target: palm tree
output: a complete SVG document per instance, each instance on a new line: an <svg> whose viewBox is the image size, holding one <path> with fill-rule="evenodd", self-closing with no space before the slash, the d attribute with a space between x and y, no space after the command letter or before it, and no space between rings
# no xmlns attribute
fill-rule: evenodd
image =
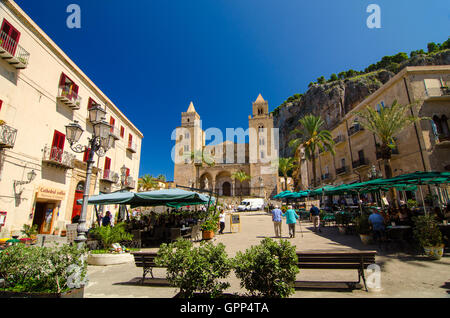
<svg viewBox="0 0 450 318"><path fill-rule="evenodd" d="M284 176L285 184L285 191L287 190L287 186L288 172L292 170L295 166L295 158L290 157L288 158L279 158L279 172Z"/></svg>
<svg viewBox="0 0 450 318"><path fill-rule="evenodd" d="M239 197L241 202L242 200L242 183L251 179L251 176L246 173L243 171L235 171L231 176L231 178L236 180L237 179L240 183L240 195Z"/></svg>
<svg viewBox="0 0 450 318"><path fill-rule="evenodd" d="M161 174L155 179L162 181L163 182L167 181L166 180L166 179L165 175Z"/></svg>
<svg viewBox="0 0 450 318"><path fill-rule="evenodd" d="M148 174L146 174L138 179L138 191L140 192L145 191L149 191L153 189L158 187L158 183L155 178Z"/></svg>
<svg viewBox="0 0 450 318"><path fill-rule="evenodd" d="M316 166L316 150L330 151L334 157L335 152L334 149L334 142L330 131L322 129L320 128L325 124L320 116L316 116L311 114L304 117L299 120L300 128L294 129L290 134L300 135L300 137L292 140L289 142L289 146L296 149L295 156L300 166L301 154L300 148L304 148L306 159L312 161L313 179L313 186L317 187Z"/></svg>
<svg viewBox="0 0 450 318"><path fill-rule="evenodd" d="M408 104L404 105L400 104L395 100L391 107L384 107L377 111L368 105L363 111L354 113L361 119L356 120L356 122L375 135L381 143L380 146L380 154L383 161L386 178L392 178L392 169L390 160L392 155L392 150L396 148L395 136L414 123L421 120L428 119L424 117L409 116L407 112L415 104Z"/></svg>

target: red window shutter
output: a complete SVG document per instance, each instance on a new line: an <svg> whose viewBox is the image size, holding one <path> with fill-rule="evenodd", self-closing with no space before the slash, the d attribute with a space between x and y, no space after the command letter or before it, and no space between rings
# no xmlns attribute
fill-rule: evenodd
<svg viewBox="0 0 450 318"><path fill-rule="evenodd" d="M113 134L114 130L115 120L111 115L110 120L110 122L111 128L110 130Z"/></svg>
<svg viewBox="0 0 450 318"><path fill-rule="evenodd" d="M63 87L65 85L66 81L66 75L63 73L62 72L60 79L60 84L59 82L60 87Z"/></svg>
<svg viewBox="0 0 450 318"><path fill-rule="evenodd" d="M120 137L123 138L124 136L124 128L125 127L121 126L120 133ZM1 108L1 103L0 106Z"/></svg>
<svg viewBox="0 0 450 318"><path fill-rule="evenodd" d="M88 110L92 108L95 104L98 104L91 98L89 98L88 105Z"/></svg>
<svg viewBox="0 0 450 318"><path fill-rule="evenodd" d="M1 110L3 102L4 101L0 100L0 110Z"/></svg>
<svg viewBox="0 0 450 318"><path fill-rule="evenodd" d="M88 148L84 153L83 162L87 162L89 158L89 153L91 149L92 148Z"/></svg>
<svg viewBox="0 0 450 318"><path fill-rule="evenodd" d="M128 146L131 147L132 143L133 136L130 134L129 135Z"/></svg>
<svg viewBox="0 0 450 318"><path fill-rule="evenodd" d="M126 176L127 178L130 174L130 170L131 169L127 168L126 172Z"/></svg>
<svg viewBox="0 0 450 318"><path fill-rule="evenodd" d="M65 135L56 130L55 129L51 148L50 153L50 159L55 160L61 162L62 160L63 148L64 150Z"/></svg>
<svg viewBox="0 0 450 318"><path fill-rule="evenodd" d="M110 173L111 159L109 157L105 157L104 174L104 178L108 178Z"/></svg>
<svg viewBox="0 0 450 318"><path fill-rule="evenodd" d="M4 18L1 30L5 34L9 37L9 39L3 38L2 45L2 47L6 49L7 51L13 55L15 55L15 53L20 37L20 32L16 29L5 19Z"/></svg>

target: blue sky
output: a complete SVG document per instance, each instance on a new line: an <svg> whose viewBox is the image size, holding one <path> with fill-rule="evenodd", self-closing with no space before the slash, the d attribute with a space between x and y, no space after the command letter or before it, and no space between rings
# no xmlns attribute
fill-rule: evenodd
<svg viewBox="0 0 450 318"><path fill-rule="evenodd" d="M269 103L269 110L273 110L291 95L306 92L308 83L323 75L328 79L331 74L350 69L360 70L388 55L425 48L428 42L444 42L450 34L450 8L447 1L397 0L343 0L339 1L261 0L82 0L15 0L21 7L72 59L144 134L141 156L140 174L165 174L170 181L173 177L173 164L170 151L175 143L171 140L172 130L180 124L182 112L193 102L203 121L203 128L216 127L225 132L226 128L248 127L248 117L251 113L251 104L260 92ZM81 29L68 29L66 8L71 2L81 6ZM381 29L368 29L366 6L376 2L381 8Z"/></svg>

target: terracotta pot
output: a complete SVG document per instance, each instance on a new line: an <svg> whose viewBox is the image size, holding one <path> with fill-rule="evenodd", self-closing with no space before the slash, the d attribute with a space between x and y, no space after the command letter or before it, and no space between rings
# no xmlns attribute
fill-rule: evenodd
<svg viewBox="0 0 450 318"><path fill-rule="evenodd" d="M444 249L444 245L442 244L441 246L429 247L424 247L425 254L431 259L436 260L440 260L443 255Z"/></svg>
<svg viewBox="0 0 450 318"><path fill-rule="evenodd" d="M204 231L206 230L202 231L202 238L205 240L209 240L213 238L214 236L214 231Z"/></svg>

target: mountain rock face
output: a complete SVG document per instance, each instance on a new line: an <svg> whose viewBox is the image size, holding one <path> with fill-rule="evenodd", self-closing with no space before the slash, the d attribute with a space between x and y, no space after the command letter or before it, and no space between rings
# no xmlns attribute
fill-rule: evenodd
<svg viewBox="0 0 450 318"><path fill-rule="evenodd" d="M386 70L380 70L370 73L357 76L343 80L339 80L323 84L314 84L308 90L300 99L293 102L287 103L284 107L280 107L273 115L274 121L274 127L279 128L280 144L280 157L292 157L295 151L288 146L289 141L295 137L289 133L298 126L298 120L308 114L313 114L320 117L325 121L326 125L325 129L332 130L341 120L345 115L366 98L376 91L396 74ZM399 69L408 66L445 65L450 64L450 50L446 50L432 55L418 55L402 63Z"/></svg>

